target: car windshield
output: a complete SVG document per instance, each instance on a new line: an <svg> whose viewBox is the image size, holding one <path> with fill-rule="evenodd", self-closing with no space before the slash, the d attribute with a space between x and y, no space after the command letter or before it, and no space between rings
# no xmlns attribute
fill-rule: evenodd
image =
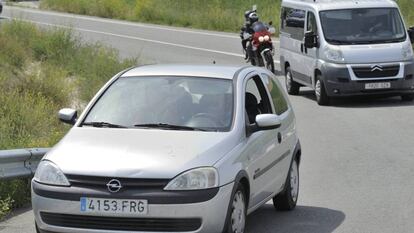
<svg viewBox="0 0 414 233"><path fill-rule="evenodd" d="M86 126L101 127L124 128L154 128L170 130L191 130L214 131L229 131L232 125L233 111L233 85L231 80L212 78L190 77L128 77L124 78L120 78L111 85L99 99L88 114L82 125Z"/></svg>
<svg viewBox="0 0 414 233"><path fill-rule="evenodd" d="M384 43L402 42L406 39L406 35L401 17L397 8L364 8L362 9L353 9L337 10L321 11L320 14L321 22L325 38L328 43L340 45L341 44L361 44Z"/></svg>

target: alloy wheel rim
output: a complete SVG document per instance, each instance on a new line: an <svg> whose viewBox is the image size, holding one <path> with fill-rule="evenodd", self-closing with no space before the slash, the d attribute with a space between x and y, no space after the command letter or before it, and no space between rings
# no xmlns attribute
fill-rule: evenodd
<svg viewBox="0 0 414 233"><path fill-rule="evenodd" d="M321 95L321 84L320 80L317 80L316 84L315 85L315 93L317 98L319 99Z"/></svg>
<svg viewBox="0 0 414 233"><path fill-rule="evenodd" d="M288 91L289 89L290 91L291 87L292 80L291 75L289 71L286 76L286 87Z"/></svg>
<svg viewBox="0 0 414 233"><path fill-rule="evenodd" d="M299 187L299 175L298 170L297 163L295 160L292 164L292 166L290 176L291 195L291 196L294 202L298 201L297 200Z"/></svg>
<svg viewBox="0 0 414 233"><path fill-rule="evenodd" d="M242 233L244 232L245 224L245 210L246 210L245 206L245 202L243 193L239 190L235 195L233 200L232 209L233 209L231 217L232 228L232 232L235 233Z"/></svg>

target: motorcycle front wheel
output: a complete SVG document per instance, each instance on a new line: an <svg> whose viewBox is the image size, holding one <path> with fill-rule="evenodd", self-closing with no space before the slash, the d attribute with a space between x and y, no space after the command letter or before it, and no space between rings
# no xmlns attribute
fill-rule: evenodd
<svg viewBox="0 0 414 233"><path fill-rule="evenodd" d="M273 73L275 73L275 66L273 56L271 51L269 50L264 53L265 65L266 68Z"/></svg>

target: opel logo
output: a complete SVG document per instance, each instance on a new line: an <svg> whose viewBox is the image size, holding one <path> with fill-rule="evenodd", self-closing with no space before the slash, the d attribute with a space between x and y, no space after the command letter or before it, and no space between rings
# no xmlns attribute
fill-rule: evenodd
<svg viewBox="0 0 414 233"><path fill-rule="evenodd" d="M120 181L116 179L113 179L109 181L106 185L109 191L109 192L114 193L118 192L122 187L122 186Z"/></svg>
<svg viewBox="0 0 414 233"><path fill-rule="evenodd" d="M371 67L371 72L379 71L383 71L383 67L380 65L374 65L372 66Z"/></svg>

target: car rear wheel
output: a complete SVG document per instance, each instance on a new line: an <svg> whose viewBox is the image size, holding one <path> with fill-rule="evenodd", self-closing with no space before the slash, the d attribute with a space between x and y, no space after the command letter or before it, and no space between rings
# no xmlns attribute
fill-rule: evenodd
<svg viewBox="0 0 414 233"><path fill-rule="evenodd" d="M224 233L244 233L245 231L247 211L247 202L246 193L242 184L238 184L238 186L236 190L233 194L231 200L230 198L229 212L227 216L226 223L228 225L226 225Z"/></svg>
<svg viewBox="0 0 414 233"><path fill-rule="evenodd" d="M414 94L405 94L407 95L402 95L401 97L402 101L408 101L406 102L410 101L413 101L414 99Z"/></svg>
<svg viewBox="0 0 414 233"><path fill-rule="evenodd" d="M330 101L330 99L328 95L327 94L324 82L323 83L322 76L320 75L318 75L316 79L315 88L315 92L316 100L319 105L324 106L329 105Z"/></svg>
<svg viewBox="0 0 414 233"><path fill-rule="evenodd" d="M293 210L296 206L298 198L299 190L299 168L298 164L296 160L295 159L292 163L285 185L284 190L273 198L273 203L276 210L286 211Z"/></svg>
<svg viewBox="0 0 414 233"><path fill-rule="evenodd" d="M293 95L298 95L299 93L300 88L300 84L294 81L293 78L290 67L287 67L285 73L285 79L286 89L288 93L288 94Z"/></svg>

